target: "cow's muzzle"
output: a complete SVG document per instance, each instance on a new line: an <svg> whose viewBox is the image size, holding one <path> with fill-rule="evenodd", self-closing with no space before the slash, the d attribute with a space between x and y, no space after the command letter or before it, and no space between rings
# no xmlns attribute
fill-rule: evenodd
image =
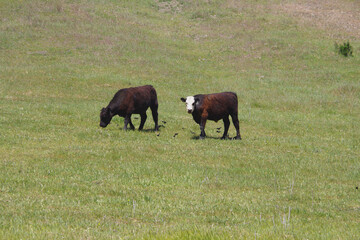
<svg viewBox="0 0 360 240"><path fill-rule="evenodd" d="M192 113L192 110L187 110L189 114Z"/></svg>

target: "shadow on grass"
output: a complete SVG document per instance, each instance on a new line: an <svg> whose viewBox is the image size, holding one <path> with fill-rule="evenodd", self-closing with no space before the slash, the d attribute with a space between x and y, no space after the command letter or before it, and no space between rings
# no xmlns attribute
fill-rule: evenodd
<svg viewBox="0 0 360 240"><path fill-rule="evenodd" d="M212 139L223 140L221 141L226 140L239 140L234 138L236 137L227 137L224 139L220 139L223 137L216 137L210 136L206 136L205 139ZM201 136L192 136L191 139L194 140L201 140L200 137Z"/></svg>
<svg viewBox="0 0 360 240"><path fill-rule="evenodd" d="M156 130L153 128L151 129L144 129L140 130L136 129L137 130L140 132L147 132L145 133L152 132L160 132L160 127L158 131L154 131Z"/></svg>
<svg viewBox="0 0 360 240"><path fill-rule="evenodd" d="M160 132L161 130L161 128L165 128L165 126L163 125L159 125L159 130L158 131L154 131L156 130L154 128L146 129L139 130L140 132Z"/></svg>

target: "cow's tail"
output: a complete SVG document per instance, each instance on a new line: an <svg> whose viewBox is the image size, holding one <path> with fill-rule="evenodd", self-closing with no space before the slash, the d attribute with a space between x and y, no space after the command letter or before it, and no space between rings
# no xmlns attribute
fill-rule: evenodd
<svg viewBox="0 0 360 240"><path fill-rule="evenodd" d="M241 138L239 122L238 117L238 101L237 94L233 92L232 92L234 96L235 99L233 112L231 115L232 120L236 130L237 134L235 138L235 139L239 139L240 140Z"/></svg>
<svg viewBox="0 0 360 240"><path fill-rule="evenodd" d="M237 115L238 111L238 98L236 93L235 92L231 92L232 95L233 93L234 99L234 106L233 104L234 108L234 111Z"/></svg>
<svg viewBox="0 0 360 240"><path fill-rule="evenodd" d="M151 89L150 91L151 93L151 105L155 106L159 106L158 105L157 93L154 87L150 85Z"/></svg>
<svg viewBox="0 0 360 240"><path fill-rule="evenodd" d="M151 91L150 89L152 99L151 100L151 106L150 106L152 113L153 119L155 123L155 131L157 131L159 130L158 121L158 102L156 90L151 85Z"/></svg>

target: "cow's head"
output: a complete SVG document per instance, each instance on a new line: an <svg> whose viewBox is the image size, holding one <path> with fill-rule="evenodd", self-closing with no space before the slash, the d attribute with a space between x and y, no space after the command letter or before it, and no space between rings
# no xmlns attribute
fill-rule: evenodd
<svg viewBox="0 0 360 240"><path fill-rule="evenodd" d="M112 116L111 112L109 108L102 108L100 115L100 127L101 127L105 128L110 122L112 118Z"/></svg>
<svg viewBox="0 0 360 240"><path fill-rule="evenodd" d="M188 113L192 113L195 109L195 106L198 100L198 99L193 96L189 96L185 99L186 98L181 98L181 101L186 102L186 106Z"/></svg>

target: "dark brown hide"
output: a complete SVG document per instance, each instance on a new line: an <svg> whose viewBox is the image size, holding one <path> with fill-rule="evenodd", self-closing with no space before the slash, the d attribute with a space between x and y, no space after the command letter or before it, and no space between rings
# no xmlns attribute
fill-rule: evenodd
<svg viewBox="0 0 360 240"><path fill-rule="evenodd" d="M204 130L207 120L212 120L216 122L222 119L224 122L224 133L221 139L226 139L230 123L229 119L229 115L231 116L232 120L237 132L235 139L241 139L239 127L238 112L238 99L236 93L230 92L221 92L223 93L205 94L199 94L194 96L195 103L194 104L194 109L192 113L193 118L200 126L201 133L200 135L200 139L203 139L206 135ZM186 99L182 98L181 100L183 101Z"/></svg>
<svg viewBox="0 0 360 240"><path fill-rule="evenodd" d="M150 85L145 86L127 88L121 89L115 94L113 98L110 102L107 107L102 109L100 115L100 126L105 127L109 124L113 116L118 115L125 118L124 125L124 130L126 130L129 123L131 129L135 129L135 128L131 121L131 114L140 114L141 118L141 122L138 130L142 130L147 117L146 112L149 107L151 108L153 119L155 123L155 130L158 131L158 103L156 90Z"/></svg>

